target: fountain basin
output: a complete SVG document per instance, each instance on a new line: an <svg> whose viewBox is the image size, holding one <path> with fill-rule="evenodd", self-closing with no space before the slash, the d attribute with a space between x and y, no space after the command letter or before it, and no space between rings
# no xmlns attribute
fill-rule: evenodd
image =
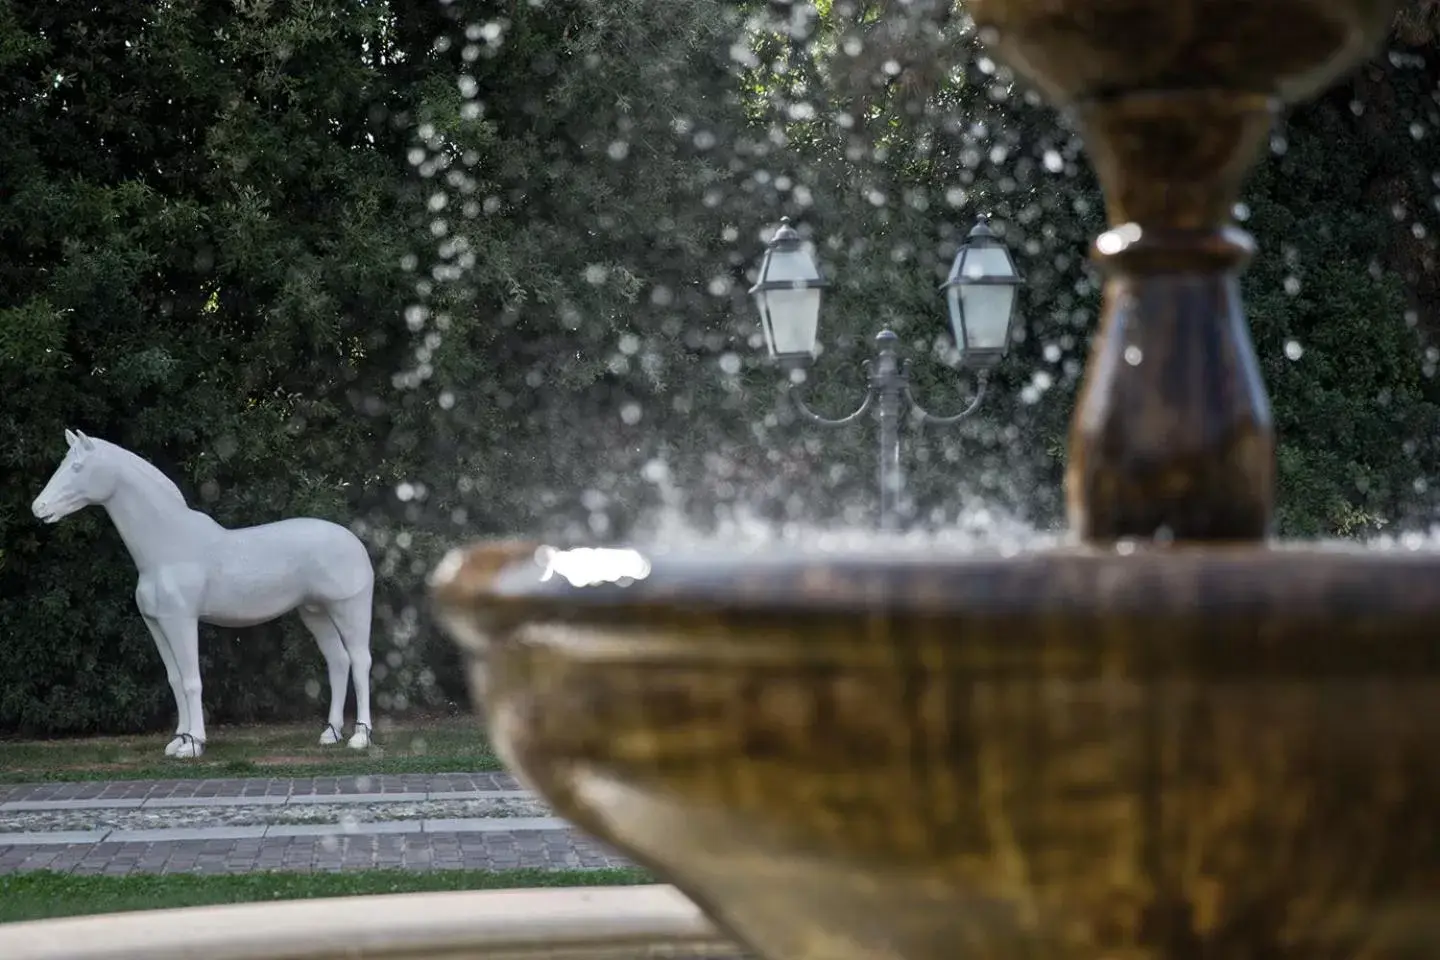
<svg viewBox="0 0 1440 960"><path fill-rule="evenodd" d="M669 886L649 886L611 888L561 888L376 895L149 910L0 924L0 955L9 960L359 960L747 960L734 945L720 938L694 907Z"/></svg>
<svg viewBox="0 0 1440 960"><path fill-rule="evenodd" d="M1440 555L1257 545L1063 549L1010 556L897 550L866 554L780 551L647 554L634 582L575 586L535 559L535 544L482 544L441 564L432 586L445 624L463 645L494 744L508 765L572 821L670 879L730 933L771 957L942 957L964 946L988 957L1264 956L1393 955L1440 943L1440 805L1440 643Z"/></svg>

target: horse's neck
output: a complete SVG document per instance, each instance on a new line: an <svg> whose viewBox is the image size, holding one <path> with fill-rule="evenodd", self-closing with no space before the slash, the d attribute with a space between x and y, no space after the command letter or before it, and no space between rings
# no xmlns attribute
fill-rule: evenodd
<svg viewBox="0 0 1440 960"><path fill-rule="evenodd" d="M113 496L103 505L138 567L143 568L165 562L203 554L215 526L207 517L194 511L165 491L135 483L119 483Z"/></svg>

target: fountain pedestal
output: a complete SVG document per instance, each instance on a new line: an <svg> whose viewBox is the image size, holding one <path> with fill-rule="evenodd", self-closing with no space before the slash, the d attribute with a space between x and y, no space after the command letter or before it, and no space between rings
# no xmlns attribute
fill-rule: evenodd
<svg viewBox="0 0 1440 960"><path fill-rule="evenodd" d="M1003 557L941 551L645 554L568 584L531 544L485 543L446 559L432 581L442 618L464 648L494 744L508 765L573 821L674 882L723 927L771 960L1038 956L1084 960L1421 956L1440 946L1440 685L1440 555L1264 544L1272 510L1273 446L1267 404L1239 304L1235 275L1250 246L1226 216L1279 102L1314 93L1376 46L1392 5L1368 0L973 0L966 5L995 51L1080 116L1107 195L1111 227L1095 244L1107 272L1106 305L1071 434L1068 504L1080 547Z"/></svg>
<svg viewBox="0 0 1440 960"><path fill-rule="evenodd" d="M1312 96L1375 49L1389 27L1392 0L971 0L966 5L985 43L1057 104L1076 114L1105 196L1110 229L1096 241L1095 252L1107 275L1101 321L1072 423L1066 479L1070 526L1083 540L1103 542L1130 537L1204 541L1261 540L1271 532L1274 444L1268 403L1241 309L1236 273L1251 254L1250 239L1230 223L1232 207L1281 104Z"/></svg>
<svg viewBox="0 0 1440 960"><path fill-rule="evenodd" d="M1084 539L1258 540L1269 534L1273 504L1274 442L1269 406L1240 302L1238 273L1253 252L1250 237L1229 223L1244 175L1270 130L1276 104L1265 95L1204 90L1130 94L1077 109L1106 198L1111 229L1096 239L1092 255L1106 273L1102 317L1073 419L1066 482L1071 529Z"/></svg>

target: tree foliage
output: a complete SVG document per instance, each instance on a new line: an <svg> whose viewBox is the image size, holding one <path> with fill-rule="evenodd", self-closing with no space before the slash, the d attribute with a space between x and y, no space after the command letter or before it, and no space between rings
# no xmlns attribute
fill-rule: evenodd
<svg viewBox="0 0 1440 960"><path fill-rule="evenodd" d="M8 185L0 209L0 374L15 399L3 412L5 489L0 507L0 614L6 663L21 664L0 687L0 728L77 729L150 723L169 712L168 688L145 626L133 612L133 566L98 510L42 531L29 515L28 504L64 452L62 431L75 426L135 449L172 475L195 504L230 526L308 513L342 520L396 469L362 401L384 384L380 371L400 358L397 319L408 294L400 267L408 205L399 132L385 120L394 85L363 52L384 39L385 21L366 4L241 4L188 0L160 5L113 3L0 4L5 44L0 96L7 123L0 154ZM289 625L237 634L210 632L204 650L209 699L224 717L261 715L301 693L319 663L314 647Z"/></svg>
<svg viewBox="0 0 1440 960"><path fill-rule="evenodd" d="M957 429L906 432L915 524L951 526L982 505L1048 528L1060 523L1065 430L1098 308L1099 282L1083 253L1102 223L1102 202L1076 132L981 49L962 7L931 0L544 0L171 0L159 3L0 0L0 244L0 374L12 397L0 413L0 663L0 729L57 732L156 726L171 710L162 669L132 602L134 568L98 510L41 529L28 505L63 452L62 430L74 426L137 450L174 478L194 504L231 526L308 513L354 524L370 543L379 574L376 691L382 710L463 695L454 658L419 603L425 573L454 542L497 532L602 539L656 534L661 519L712 529L734 514L809 524L869 524L875 497L871 427L826 434L798 422L760 342L746 291L769 231L788 213L811 239L833 284L821 317L824 352L805 385L815 406L839 414L860 400L859 364L879 328L896 329L914 361L917 396L941 414L967 401L976 383L957 368L937 287L963 235L982 212L1002 231L1025 273L1022 328L980 414ZM1242 284L1280 436L1282 533L1355 537L1426 521L1437 458L1435 223L1433 3L1404 8L1395 44L1347 82L1287 116L1237 210L1261 247ZM218 719L316 715L321 657L296 623L202 633L207 706Z"/></svg>

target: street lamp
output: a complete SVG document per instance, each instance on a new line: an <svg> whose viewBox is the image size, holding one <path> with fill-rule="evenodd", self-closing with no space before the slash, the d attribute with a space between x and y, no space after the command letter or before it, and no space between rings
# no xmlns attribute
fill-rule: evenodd
<svg viewBox="0 0 1440 960"><path fill-rule="evenodd" d="M801 238L786 217L768 246L762 262L758 281L750 291L756 300L768 349L772 357L784 363L807 363L815 357L818 336L818 324L821 294L826 285L814 261L805 249Z"/></svg>
<svg viewBox="0 0 1440 960"><path fill-rule="evenodd" d="M988 373L1009 350L1018 286L1022 282L1008 249L981 219L960 246L942 290L945 294L952 334L963 365L975 372L979 384L969 406L950 416L932 415L915 400L909 385L909 361L898 356L899 337L884 329L875 338L875 356L864 364L869 385L859 408L839 419L825 418L810 409L792 380L790 394L799 412L814 424L840 426L856 421L878 401L879 445L880 527L888 532L898 528L898 507L905 480L900 463L899 425L903 404L914 410L921 423L954 424L974 413L984 397ZM826 283L797 231L785 217L764 254L756 284L752 288L770 356L786 368L808 367L817 353L820 302Z"/></svg>

